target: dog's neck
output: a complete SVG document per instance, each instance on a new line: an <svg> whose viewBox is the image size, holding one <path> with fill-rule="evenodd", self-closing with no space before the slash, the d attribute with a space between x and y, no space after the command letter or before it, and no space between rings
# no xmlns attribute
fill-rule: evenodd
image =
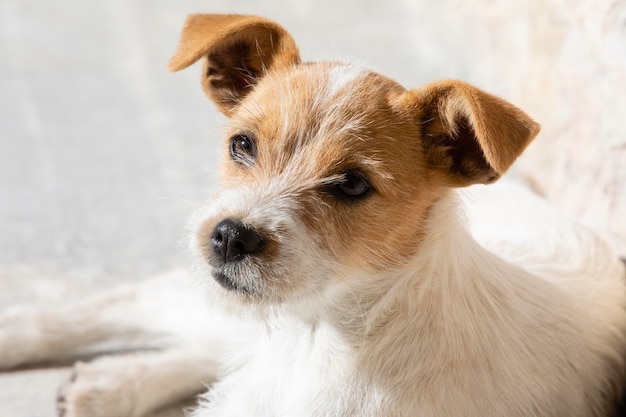
<svg viewBox="0 0 626 417"><path fill-rule="evenodd" d="M464 291L468 288L484 285L496 278L485 274L485 264L499 261L476 242L467 229L462 207L455 192L450 192L435 203L430 212L423 241L415 256L405 264L385 274L360 272L348 277L344 277L325 291L322 297L299 305L289 312L301 318L304 324L314 327L322 322L337 329L352 345L357 346L374 331L387 323L394 314L412 314L417 321L421 315L427 321L430 315L420 313L436 306L432 305L444 297Z"/></svg>

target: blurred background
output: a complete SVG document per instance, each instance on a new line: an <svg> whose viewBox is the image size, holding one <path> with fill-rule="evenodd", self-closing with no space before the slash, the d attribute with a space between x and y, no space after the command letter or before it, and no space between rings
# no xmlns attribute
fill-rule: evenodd
<svg viewBox="0 0 626 417"><path fill-rule="evenodd" d="M173 75L164 70L186 15L193 12L231 12L262 15L278 21L292 33L305 60L357 60L411 88L441 78L461 78L519 105L543 125L543 131L517 167L537 190L607 238L622 256L626 255L626 2L622 0L385 0L189 0L112 0L97 2L30 0L1 0L0 5L0 309L10 305L59 302L187 264L183 250L186 218L206 195L215 180L223 120L200 91L198 66ZM0 417L53 417L56 386L69 376L66 367L0 373Z"/></svg>

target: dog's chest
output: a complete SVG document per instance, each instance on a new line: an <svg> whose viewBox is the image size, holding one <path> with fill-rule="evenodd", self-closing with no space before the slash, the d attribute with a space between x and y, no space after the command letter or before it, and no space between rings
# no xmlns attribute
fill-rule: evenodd
<svg viewBox="0 0 626 417"><path fill-rule="evenodd" d="M355 379L352 371L354 358L350 350L340 337L329 329L314 329L293 328L289 331L280 330L260 338L249 353L244 347L233 360L242 362L234 365L237 369L229 373L214 387L206 414L199 414L198 417L236 417L245 416L266 417L323 416L360 415L364 388L356 386Z"/></svg>

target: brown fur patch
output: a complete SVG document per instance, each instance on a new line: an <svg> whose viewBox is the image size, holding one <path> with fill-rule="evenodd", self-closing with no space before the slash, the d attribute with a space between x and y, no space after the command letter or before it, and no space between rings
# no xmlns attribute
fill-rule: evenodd
<svg viewBox="0 0 626 417"><path fill-rule="evenodd" d="M257 82L271 67L299 63L299 53L291 36L280 26L273 22L255 16L194 14L188 17L183 28L178 48L170 60L168 68L171 71L178 71L187 67L201 58L204 58L202 84L204 90L208 97L214 101L219 110L228 115L244 96L245 97Z"/></svg>
<svg viewBox="0 0 626 417"><path fill-rule="evenodd" d="M336 259L346 266L355 268L367 265L373 270L384 270L402 263L414 253L420 242L428 209L438 197L438 185L430 182L419 139L419 129L404 107L397 105L397 98L406 91L391 80L372 73L365 73L332 94L328 92L335 64L321 64L295 68L269 75L267 79L233 115L229 134L241 131L249 132L256 138L258 157L253 167L247 169L227 160L223 179L227 184L262 180L290 173L294 189L298 189L299 216L319 244ZM325 191L324 180L338 176L349 170L357 170L365 175L375 191L362 201L340 201Z"/></svg>
<svg viewBox="0 0 626 417"><path fill-rule="evenodd" d="M539 131L539 126L520 110L501 99L460 81L441 81L417 90L412 91L417 100L416 106L424 149L430 164L450 186L463 186L478 183L489 183L494 181L504 173Z"/></svg>

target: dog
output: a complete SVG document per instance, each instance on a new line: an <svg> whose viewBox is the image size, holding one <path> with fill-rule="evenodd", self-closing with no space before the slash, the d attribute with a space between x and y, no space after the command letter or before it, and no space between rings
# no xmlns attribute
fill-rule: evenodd
<svg viewBox="0 0 626 417"><path fill-rule="evenodd" d="M70 360L101 352L119 352L76 365L71 380L59 390L59 415L67 417L141 417L161 407L202 392L191 417L350 417L601 417L614 413L625 383L626 325L626 271L616 254L592 233L566 217L513 178L501 178L539 131L539 125L517 107L462 81L439 81L411 90L357 63L303 62L291 34L275 22L255 16L198 14L189 16L168 69L177 72L202 59L202 88L227 119L220 189L190 220L193 275L178 271L59 308L15 308L0 314L0 366L5 369L35 363Z"/></svg>

